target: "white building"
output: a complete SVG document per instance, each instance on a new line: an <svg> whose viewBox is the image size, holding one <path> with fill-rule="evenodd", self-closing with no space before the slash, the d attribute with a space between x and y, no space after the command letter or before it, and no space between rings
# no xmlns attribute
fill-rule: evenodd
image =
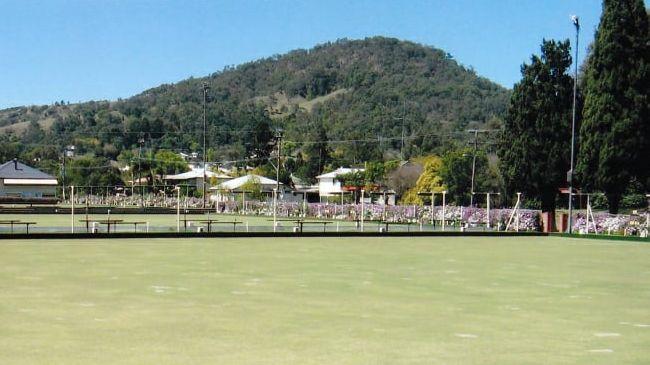
<svg viewBox="0 0 650 365"><path fill-rule="evenodd" d="M0 165L0 196L16 197L23 198L31 198L54 197L56 194L56 189L58 185L57 179L53 176L19 162L15 159Z"/></svg>
<svg viewBox="0 0 650 365"><path fill-rule="evenodd" d="M337 180L338 176L350 173L357 172L362 172L366 171L362 168L358 168L340 167L334 171L317 176L315 177L318 181L318 189L320 197L328 197L338 195L340 195L343 191L341 184L341 182Z"/></svg>

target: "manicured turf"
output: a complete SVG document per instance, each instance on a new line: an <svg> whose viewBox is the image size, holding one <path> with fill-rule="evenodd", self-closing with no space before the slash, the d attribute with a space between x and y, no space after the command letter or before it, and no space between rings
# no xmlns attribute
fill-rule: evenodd
<svg viewBox="0 0 650 365"><path fill-rule="evenodd" d="M168 239L44 241L0 241L0 364L540 364L650 364L650 245L642 243L548 237L473 238L368 238L214 239Z"/></svg>

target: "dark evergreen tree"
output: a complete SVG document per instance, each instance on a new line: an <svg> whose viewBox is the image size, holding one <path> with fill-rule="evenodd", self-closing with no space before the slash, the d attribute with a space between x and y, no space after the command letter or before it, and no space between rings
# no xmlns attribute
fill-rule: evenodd
<svg viewBox="0 0 650 365"><path fill-rule="evenodd" d="M559 187L565 186L570 156L570 140L573 80L567 73L572 62L569 41L560 42L544 40L541 47L541 56L532 55L531 64L522 65L522 80L514 88L499 145L498 154L500 158L501 171L508 193L523 192L528 198L539 199L542 210L546 212L554 212Z"/></svg>
<svg viewBox="0 0 650 365"><path fill-rule="evenodd" d="M302 149L303 154L306 158L299 170L299 176L313 183L316 182L315 177L323 172L325 166L331 162L331 156L328 145L328 138L323 124L319 122L315 122L307 136L307 140Z"/></svg>
<svg viewBox="0 0 650 365"><path fill-rule="evenodd" d="M267 114L264 110L251 108L245 112L245 117L250 121L252 128L247 135L247 140L244 141L247 153L247 157L251 159L251 164L257 166L266 163L274 146L273 142L274 134L271 129L270 120Z"/></svg>
<svg viewBox="0 0 650 365"><path fill-rule="evenodd" d="M618 211L621 198L631 180L635 179L646 184L650 171L648 162L650 137L650 131L648 123L648 93L650 86L650 46L648 32L648 19L643 0L604 0L603 11L587 66L585 84L585 101L582 125L580 131L580 146L577 170L583 186L589 190L598 189L604 192L608 200L610 212L614 213Z"/></svg>

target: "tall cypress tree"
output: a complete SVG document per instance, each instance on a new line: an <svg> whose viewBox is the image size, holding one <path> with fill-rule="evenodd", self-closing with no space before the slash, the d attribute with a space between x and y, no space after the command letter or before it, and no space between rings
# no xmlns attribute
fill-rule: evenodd
<svg viewBox="0 0 650 365"><path fill-rule="evenodd" d="M603 0L603 11L590 58L588 59L585 79L583 119L580 131L580 149L578 159L577 171L583 186L588 189L598 189L604 192L608 199L610 212L616 213L623 193L633 177L647 184L650 169L648 161L649 151L648 98L650 68L649 57L648 19L643 0Z"/></svg>
<svg viewBox="0 0 650 365"><path fill-rule="evenodd" d="M524 64L522 68L522 80L514 86L501 138L498 152L501 170L507 190L511 193L522 192L529 197L539 199L544 212L554 212L559 187L566 186L566 173L569 168L570 135L571 123L573 80L567 73L572 61L569 41L560 42L544 40L541 48L542 56L532 56L530 65Z"/></svg>

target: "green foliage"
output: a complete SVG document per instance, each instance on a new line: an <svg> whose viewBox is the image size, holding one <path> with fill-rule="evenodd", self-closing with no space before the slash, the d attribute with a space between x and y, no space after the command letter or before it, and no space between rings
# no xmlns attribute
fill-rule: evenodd
<svg viewBox="0 0 650 365"><path fill-rule="evenodd" d="M449 201L461 205L469 205L471 195L472 173L472 168L474 153L473 149L467 148L466 149L454 150L447 152L443 157L440 171L440 175L447 189ZM487 158L484 152L479 150L476 155L475 177L474 182L475 191L484 191L488 177Z"/></svg>
<svg viewBox="0 0 650 365"><path fill-rule="evenodd" d="M9 161L15 158L19 158L21 160L29 160L26 158L20 158L23 145L15 136L9 135L0 136L0 158L2 163Z"/></svg>
<svg viewBox="0 0 650 365"><path fill-rule="evenodd" d="M428 156L421 159L424 166L424 169L417 181L415 186L407 191L400 201L404 204L423 204L423 197L417 194L424 192L441 192L447 189L443 183L441 174L443 169L443 160L437 156Z"/></svg>
<svg viewBox="0 0 650 365"><path fill-rule="evenodd" d="M355 171L336 176L336 180L340 181L342 186L352 188L356 190L364 189L369 192L372 191L380 191L385 186L387 166L392 167L391 163L386 164L378 161L367 162L365 169L362 171Z"/></svg>
<svg viewBox="0 0 650 365"><path fill-rule="evenodd" d="M338 175L336 178L341 184L344 187L355 188L353 189L359 190L365 187L366 183L366 179L364 171L355 171L344 174Z"/></svg>
<svg viewBox="0 0 650 365"><path fill-rule="evenodd" d="M648 205L648 199L645 194L645 189L642 183L633 178L628 185L627 189L621 199L620 203L620 207L625 209L629 209L646 208Z"/></svg>
<svg viewBox="0 0 650 365"><path fill-rule="evenodd" d="M66 171L66 181L67 185L82 186L109 186L122 185L123 183L121 179L119 169L112 165L109 160L104 157L84 156L72 159L67 162Z"/></svg>
<svg viewBox="0 0 650 365"><path fill-rule="evenodd" d="M240 189L246 193L247 199L256 200L264 200L264 195L262 191L262 187L261 183L258 178L253 177L242 185Z"/></svg>
<svg viewBox="0 0 650 365"><path fill-rule="evenodd" d="M620 207L630 209L643 208L647 208L648 204L645 194L631 194L627 195L623 195L621 200Z"/></svg>
<svg viewBox="0 0 650 365"><path fill-rule="evenodd" d="M577 168L583 186L589 190L600 189L607 195L610 212L617 213L621 198L631 179L635 178L646 183L650 174L648 167L648 158L650 151L649 105L648 94L650 86L650 42L646 9L643 0L604 0L603 11L591 54L588 60L585 78L585 103L583 113L584 118L580 131L581 144Z"/></svg>
<svg viewBox="0 0 650 365"><path fill-rule="evenodd" d="M331 151L328 145L328 139L325 127L322 122L310 121L304 129L298 126L295 127L307 136L306 141L314 141L314 143L308 143L304 144L298 153L298 159L295 160L295 165L296 175L300 178L312 183L316 182L315 177L324 172L325 167L329 165L332 161ZM297 145L292 150L297 150L299 145ZM300 139L300 135L295 135Z"/></svg>
<svg viewBox="0 0 650 365"><path fill-rule="evenodd" d="M383 162L368 162L365 167L364 176L365 186L366 190L373 190L384 184L385 178L386 168Z"/></svg>
<svg viewBox="0 0 650 365"><path fill-rule="evenodd" d="M522 65L522 80L515 85L508 110L498 152L501 170L507 192L511 195L517 192L523 192L527 198L540 200L542 211L554 211L559 188L566 185L566 173L569 169L571 117L573 94L573 79L567 74L571 61L569 41L560 42L544 40L541 47L541 56L532 55L531 64Z"/></svg>
<svg viewBox="0 0 650 365"><path fill-rule="evenodd" d="M189 170L187 163L185 161L180 155L168 150L160 150L155 153L154 160L155 160L154 169L155 173L162 176L181 173Z"/></svg>
<svg viewBox="0 0 650 365"><path fill-rule="evenodd" d="M258 108L256 109L246 109L245 114L247 120L251 121L251 126L252 130L248 133L249 138L244 144L246 148L247 157L251 159L251 164L256 166L265 163L274 147L274 144L271 143L274 138L274 134L271 130L270 123L267 113L263 110Z"/></svg>

